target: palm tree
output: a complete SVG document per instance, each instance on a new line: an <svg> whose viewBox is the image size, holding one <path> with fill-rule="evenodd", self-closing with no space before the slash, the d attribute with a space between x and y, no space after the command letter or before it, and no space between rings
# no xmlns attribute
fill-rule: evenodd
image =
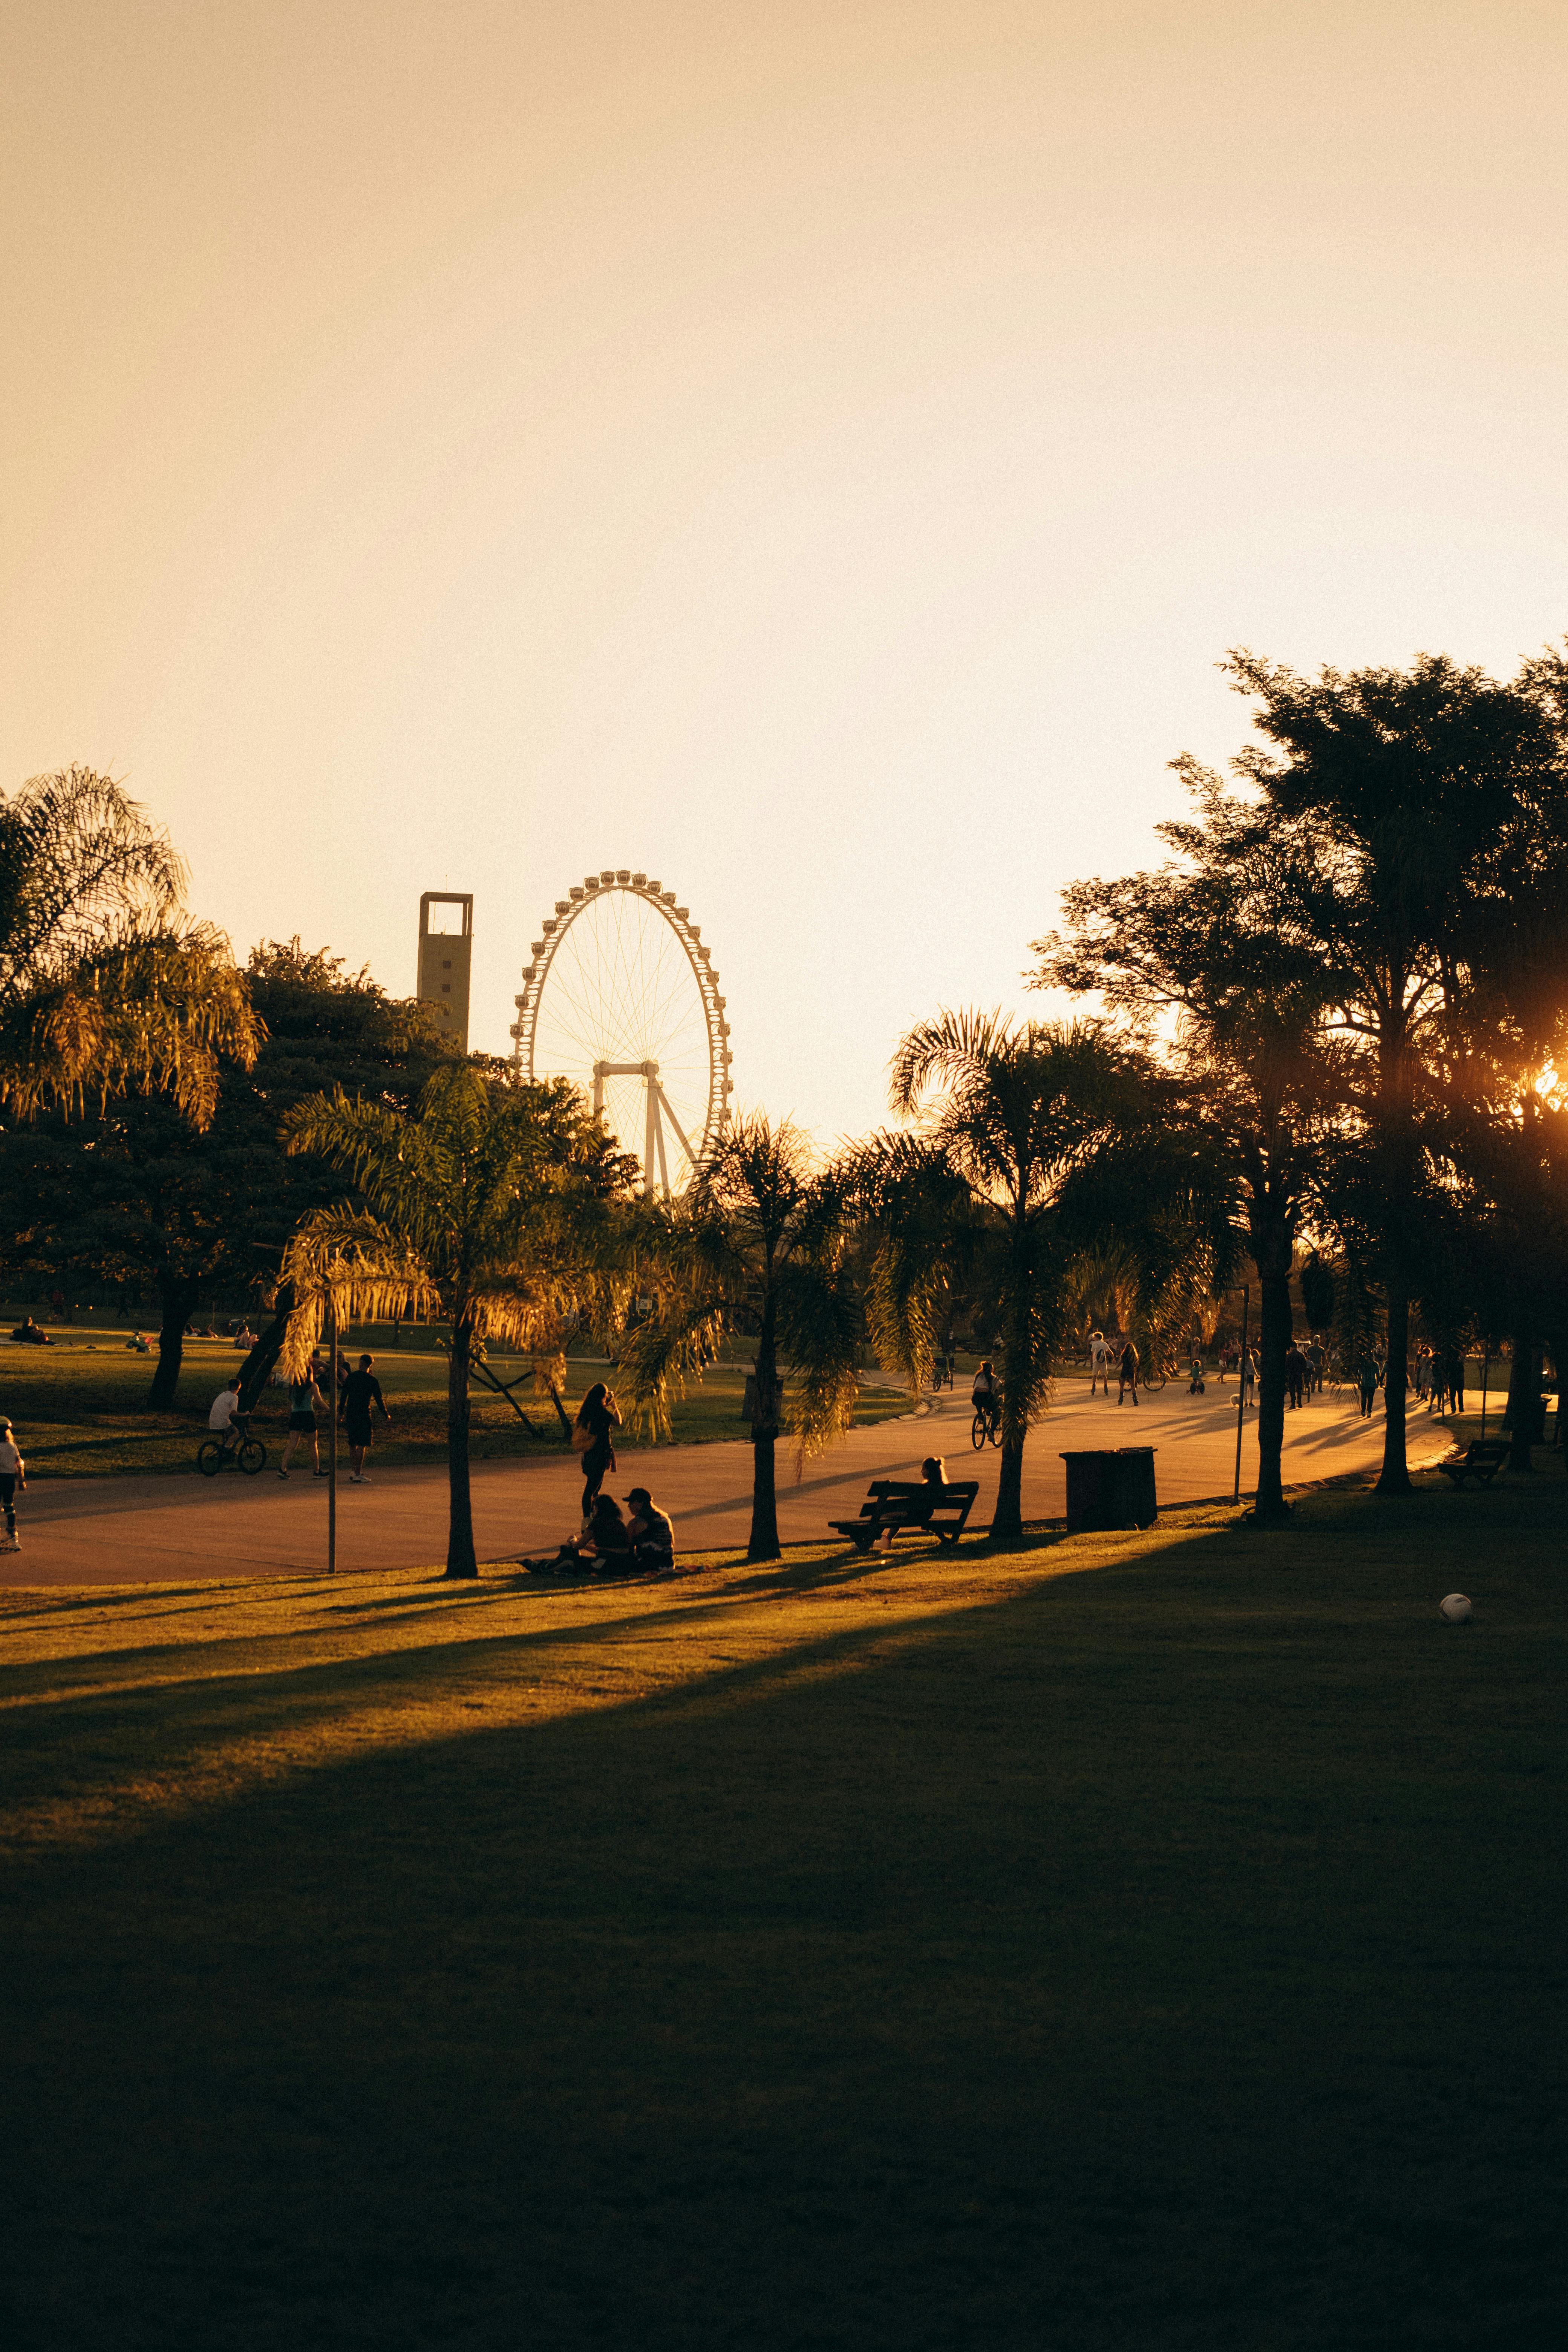
<svg viewBox="0 0 1568 2352"><path fill-rule="evenodd" d="M1141 1069L1092 1024L1016 1025L998 1012L944 1012L909 1032L892 1064L890 1100L896 1113L923 1118L919 1143L966 1189L984 1231L978 1290L1000 1360L1003 1384L1001 1459L992 1539L1015 1541L1021 1533L1021 1473L1027 1427L1048 1401L1053 1360L1064 1336L1075 1260L1100 1236L1098 1213L1078 1180L1104 1160L1120 1139L1146 1127L1151 1108Z"/></svg>
<svg viewBox="0 0 1568 2352"><path fill-rule="evenodd" d="M638 1281L650 1310L624 1338L621 1360L633 1378L635 1411L661 1433L668 1432L668 1396L689 1373L701 1374L727 1334L743 1332L755 1341L753 1381L749 1390L753 1450L753 1499L748 1559L779 1558L773 1453L782 1426L795 1437L800 1460L848 1426L857 1394L859 1314L846 1263L853 1195L839 1171L817 1164L805 1137L787 1120L774 1124L761 1113L744 1116L726 1129L687 1195L647 1227L652 1244L639 1263ZM788 1386L779 1378L781 1357L791 1370Z"/></svg>
<svg viewBox="0 0 1568 2352"><path fill-rule="evenodd" d="M222 932L182 916L185 870L169 841L112 780L79 766L31 781L0 808L0 1101L24 1118L46 1108L77 1109L90 1093L103 1100L132 1091L166 1092L198 1129L209 1125L216 1104L221 1055L250 1068L265 1034Z"/></svg>
<svg viewBox="0 0 1568 2352"><path fill-rule="evenodd" d="M561 1082L528 1087L488 1079L465 1062L439 1069L427 1080L413 1114L339 1093L308 1097L289 1113L283 1127L289 1150L317 1153L352 1180L368 1205L320 1209L305 1220L286 1251L282 1274L296 1301L283 1353L284 1367L298 1377L318 1339L329 1295L342 1318L394 1319L410 1305L447 1319L448 1578L477 1576L469 1485L469 1376L487 1340L553 1349L564 1321L585 1307L602 1318L619 1299L616 1265L625 1254L616 1203L626 1190L626 1167L575 1091Z"/></svg>
<svg viewBox="0 0 1568 2352"><path fill-rule="evenodd" d="M844 1164L861 1223L863 1306L869 1338L880 1362L901 1372L913 1400L921 1400L930 1384L936 1359L983 1252L985 1233L968 1187L927 1139L906 1131L869 1136L847 1155Z"/></svg>

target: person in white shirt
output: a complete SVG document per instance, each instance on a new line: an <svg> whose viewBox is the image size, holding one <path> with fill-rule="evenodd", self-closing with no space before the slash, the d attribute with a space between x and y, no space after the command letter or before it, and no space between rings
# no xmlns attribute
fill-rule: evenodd
<svg viewBox="0 0 1568 2352"><path fill-rule="evenodd" d="M0 1549L17 1553L21 1549L17 1536L14 1498L16 1491L26 1492L26 1485L25 1462L16 1444L13 1425L9 1418L0 1416L0 1508L4 1512L5 1538Z"/></svg>
<svg viewBox="0 0 1568 2352"><path fill-rule="evenodd" d="M237 1437L248 1436L247 1418L239 1412L239 1377L237 1373L215 1400L209 1413L208 1430L222 1436L226 1449L232 1446Z"/></svg>

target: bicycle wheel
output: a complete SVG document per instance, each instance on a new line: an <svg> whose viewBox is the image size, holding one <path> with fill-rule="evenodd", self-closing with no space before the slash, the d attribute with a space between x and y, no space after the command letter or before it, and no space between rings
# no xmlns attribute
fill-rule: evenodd
<svg viewBox="0 0 1568 2352"><path fill-rule="evenodd" d="M1167 1382L1168 1374L1163 1369L1150 1370L1143 1382L1146 1391L1162 1391Z"/></svg>
<svg viewBox="0 0 1568 2352"><path fill-rule="evenodd" d="M216 1476L222 1465L224 1450L220 1441L210 1437L200 1445L196 1459L196 1466L201 1475L209 1477Z"/></svg>
<svg viewBox="0 0 1568 2352"><path fill-rule="evenodd" d="M988 1442L994 1447L1000 1447L1002 1431L1001 1417L999 1412L990 1418L987 1430Z"/></svg>
<svg viewBox="0 0 1568 2352"><path fill-rule="evenodd" d="M259 1440L249 1438L241 1443L237 1454L238 1466L245 1475L256 1475L265 1467L268 1456L266 1447Z"/></svg>
<svg viewBox="0 0 1568 2352"><path fill-rule="evenodd" d="M972 1447L975 1450L981 1450L985 1443L986 1424L985 1416L977 1411L974 1414L972 1424L971 1438Z"/></svg>

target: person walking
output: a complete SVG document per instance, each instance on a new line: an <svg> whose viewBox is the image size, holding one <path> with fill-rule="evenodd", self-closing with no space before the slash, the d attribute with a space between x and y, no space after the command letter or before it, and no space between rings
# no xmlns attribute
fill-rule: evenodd
<svg viewBox="0 0 1568 2352"><path fill-rule="evenodd" d="M1285 1370L1289 1400L1292 1408L1300 1409L1303 1403L1306 1385L1309 1374L1308 1359L1293 1337L1286 1353Z"/></svg>
<svg viewBox="0 0 1568 2352"><path fill-rule="evenodd" d="M1238 1410L1244 1412L1252 1402L1257 1376L1257 1360L1253 1350L1249 1348L1244 1351L1238 1350L1237 1366L1239 1386Z"/></svg>
<svg viewBox="0 0 1568 2352"><path fill-rule="evenodd" d="M374 1357L367 1353L360 1356L357 1369L348 1373L342 1383L339 1415L344 1424L351 1454L351 1483L370 1483L363 1468L365 1454L372 1443L372 1411L378 1407L388 1427L391 1420L378 1380L373 1372Z"/></svg>
<svg viewBox="0 0 1568 2352"><path fill-rule="evenodd" d="M1139 1400L1137 1392L1140 1369L1139 1352L1130 1339L1124 1344L1119 1359L1119 1383L1118 1406L1122 1403L1126 1394L1130 1390L1133 1405L1137 1407Z"/></svg>
<svg viewBox="0 0 1568 2352"><path fill-rule="evenodd" d="M1110 1351L1102 1333L1096 1329L1089 1337L1089 1349L1091 1375L1091 1399L1097 1391L1097 1383L1103 1388L1104 1392L1109 1398L1109 1365L1110 1359Z"/></svg>
<svg viewBox="0 0 1568 2352"><path fill-rule="evenodd" d="M307 1433L311 1437L314 1475L325 1475L321 1467L316 1408L321 1397L316 1376L316 1360L312 1359L302 1380L289 1384L289 1408L287 1440L282 1463L277 1475L287 1480L295 1448Z"/></svg>
<svg viewBox="0 0 1568 2352"><path fill-rule="evenodd" d="M582 1511L584 1522L590 1517L605 1475L616 1467L616 1462L611 1432L623 1424L614 1393L601 1381L589 1388L576 1418L574 1443L582 1453L584 1479Z"/></svg>
<svg viewBox="0 0 1568 2352"><path fill-rule="evenodd" d="M1356 1378L1360 1407L1360 1417L1368 1420L1372 1418L1380 1376L1379 1365L1374 1351L1369 1346L1363 1349L1356 1365Z"/></svg>
<svg viewBox="0 0 1568 2352"><path fill-rule="evenodd" d="M0 1416L0 1508L4 1515L4 1539L0 1543L0 1550L10 1553L19 1553L21 1548L17 1533L15 1503L16 1493L26 1491L26 1465L16 1442L13 1423L8 1417Z"/></svg>

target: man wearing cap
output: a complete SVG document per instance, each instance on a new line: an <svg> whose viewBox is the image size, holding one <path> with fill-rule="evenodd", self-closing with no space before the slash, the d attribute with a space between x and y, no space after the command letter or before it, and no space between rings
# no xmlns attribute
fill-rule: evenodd
<svg viewBox="0 0 1568 2352"><path fill-rule="evenodd" d="M625 1499L629 1514L627 1531L633 1546L636 1566L643 1570L669 1569L673 1567L673 1525L668 1515L654 1504L647 1488L639 1486L630 1490Z"/></svg>

